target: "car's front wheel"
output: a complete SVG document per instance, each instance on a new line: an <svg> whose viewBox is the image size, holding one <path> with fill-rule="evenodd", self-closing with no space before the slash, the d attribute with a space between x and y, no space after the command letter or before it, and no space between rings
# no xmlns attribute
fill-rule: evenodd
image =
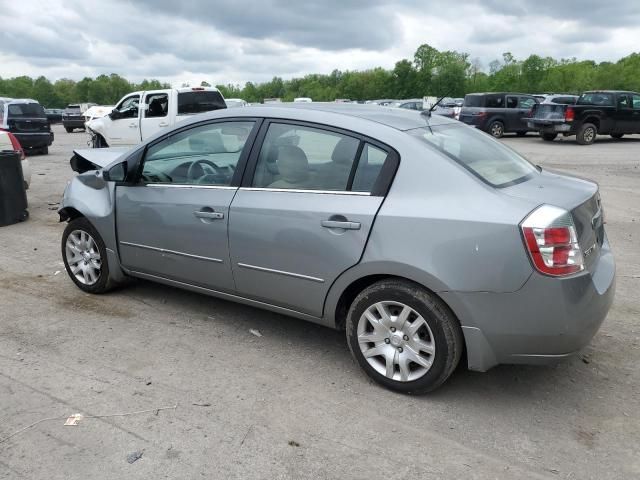
<svg viewBox="0 0 640 480"><path fill-rule="evenodd" d="M388 388L405 393L424 393L436 389L449 377L456 367L462 354L463 340L460 326L454 315L442 301L418 285L402 280L385 280L376 283L362 291L353 302L348 312L346 332L350 349L357 362L372 379Z"/></svg>
<svg viewBox="0 0 640 480"><path fill-rule="evenodd" d="M72 281L83 291L96 294L103 293L111 289L112 285L109 279L108 265L106 259L106 249L103 241L99 234L87 219L82 216L69 222L63 233L61 245L63 261L67 272Z"/></svg>

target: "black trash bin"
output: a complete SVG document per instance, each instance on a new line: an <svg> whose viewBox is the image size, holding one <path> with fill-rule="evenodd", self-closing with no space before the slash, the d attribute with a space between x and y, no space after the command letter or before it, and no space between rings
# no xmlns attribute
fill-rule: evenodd
<svg viewBox="0 0 640 480"><path fill-rule="evenodd" d="M23 221L28 218L27 206L27 199L22 170L20 153L12 151L0 151L0 226L8 225Z"/></svg>

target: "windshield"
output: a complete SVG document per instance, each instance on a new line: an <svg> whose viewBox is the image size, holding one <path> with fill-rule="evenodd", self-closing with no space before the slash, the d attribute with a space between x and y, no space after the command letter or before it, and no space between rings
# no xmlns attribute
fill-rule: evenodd
<svg viewBox="0 0 640 480"><path fill-rule="evenodd" d="M537 170L535 166L515 152L487 134L466 126L453 124L428 127L423 127L406 131L411 135L421 139L427 144L455 161L487 183L497 188L501 188L528 180Z"/></svg>
<svg viewBox="0 0 640 480"><path fill-rule="evenodd" d="M20 117L46 117L43 107L37 103L25 103L23 104L10 104L8 107L8 116L13 118Z"/></svg>
<svg viewBox="0 0 640 480"><path fill-rule="evenodd" d="M178 93L178 115L193 114L226 108L225 102L221 94L216 91L192 91L190 92L186 92Z"/></svg>
<svg viewBox="0 0 640 480"><path fill-rule="evenodd" d="M611 93L587 92L580 96L576 104L583 105L614 106L614 95Z"/></svg>

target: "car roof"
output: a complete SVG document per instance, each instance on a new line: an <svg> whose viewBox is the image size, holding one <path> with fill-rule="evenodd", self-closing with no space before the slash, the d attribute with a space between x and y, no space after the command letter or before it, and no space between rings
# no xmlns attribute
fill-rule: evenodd
<svg viewBox="0 0 640 480"><path fill-rule="evenodd" d="M4 100L8 103L16 104L35 103L39 103L37 100L25 98L16 99L10 98L6 98L2 100Z"/></svg>
<svg viewBox="0 0 640 480"><path fill-rule="evenodd" d="M515 92L483 92L479 93L470 93L465 95L466 96L479 95L516 95L531 96L535 96L534 94Z"/></svg>
<svg viewBox="0 0 640 480"><path fill-rule="evenodd" d="M430 116L409 110L368 104L351 104L327 102L315 102L313 103L286 103L250 106L243 108L241 112L235 109L225 114L226 110L218 110L197 116L192 120L196 121L208 118L233 117L241 116L254 117L271 117L321 123L332 125L336 119L344 121L345 117L353 117L373 123L390 127L402 131L417 128L458 122L438 115Z"/></svg>
<svg viewBox="0 0 640 480"><path fill-rule="evenodd" d="M613 93L632 94L638 94L637 92L622 90L589 90L582 93Z"/></svg>

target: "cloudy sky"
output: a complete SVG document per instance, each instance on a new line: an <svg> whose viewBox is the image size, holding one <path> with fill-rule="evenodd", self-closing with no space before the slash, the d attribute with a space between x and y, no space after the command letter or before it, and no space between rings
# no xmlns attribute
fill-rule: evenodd
<svg viewBox="0 0 640 480"><path fill-rule="evenodd" d="M614 60L640 49L640 0L617 1L585 0L317 0L43 0L0 0L3 21L0 27L0 77L44 75L50 79L83 77L115 72L135 81L145 78L158 78L169 82L188 79L204 79L216 83L238 83L267 80L276 75L286 78L312 73L328 73L334 69L363 69L376 66L391 68L400 58L411 58L418 45L427 43L441 50L466 51L485 66L509 50L519 59L534 53L546 56Z"/></svg>

